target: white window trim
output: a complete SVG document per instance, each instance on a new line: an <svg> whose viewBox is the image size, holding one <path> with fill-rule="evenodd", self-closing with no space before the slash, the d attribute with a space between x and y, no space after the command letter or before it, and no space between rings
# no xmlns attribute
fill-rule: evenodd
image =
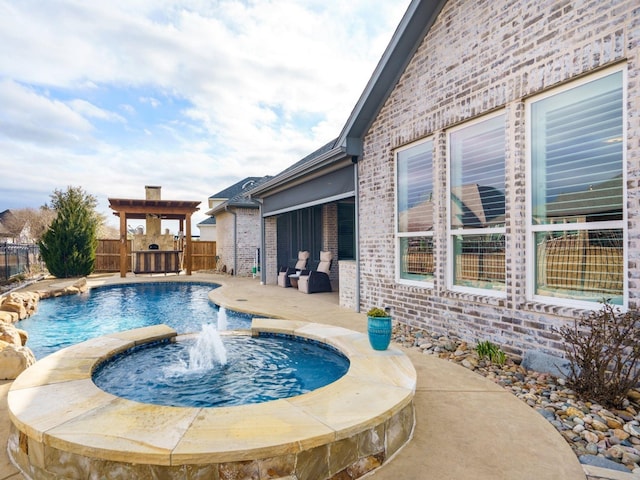
<svg viewBox="0 0 640 480"><path fill-rule="evenodd" d="M505 150L506 146L507 125L506 127L507 116L505 108L500 110L474 119L463 123L452 128L446 132L447 137L446 160L447 169L446 180L446 243L447 247L446 258L446 274L445 274L447 289L451 291L488 297L502 298L506 298L507 283L508 279L505 271L505 291L500 291L466 286L454 285L454 237L458 231L462 232L463 229L452 229L451 224L451 161L451 134L457 131L491 119L500 116L505 116ZM464 236L465 235L481 235L500 233L506 235L506 224L505 227L492 228L464 229ZM505 183L506 181L506 163L508 160L505 154ZM505 248L505 261L507 253Z"/></svg>
<svg viewBox="0 0 640 480"><path fill-rule="evenodd" d="M525 138L526 182L526 252L534 252L535 246L535 233L545 231L552 231L575 230L582 227L595 230L610 229L621 229L623 233L623 304L619 306L621 310L626 310L628 306L629 295L628 288L628 231L627 214L627 141L628 137L627 121L628 117L627 106L627 70L625 65L617 65L560 86L525 100L525 110L526 132ZM533 210L532 199L532 165L531 150L532 134L531 105L536 102L589 83L617 72L622 72L622 104L623 109L622 136L622 170L623 176L622 180L623 210L622 220L587 223L580 223L539 225L532 225L531 219ZM536 261L535 255L526 255L526 297L528 301L586 310L600 310L601 304L597 302L583 301L576 299L554 297L535 294L536 276L535 277Z"/></svg>
<svg viewBox="0 0 640 480"><path fill-rule="evenodd" d="M399 190L398 175L398 153L414 148L430 141L433 143L432 150L433 165L435 162L435 140L433 136L429 136L395 149L393 154L394 162L394 181L395 185L394 204L394 231L395 237L394 244L395 250L394 254L395 262L395 280L397 284L427 288L434 288L434 281L420 280L413 280L401 278L401 254L400 239L404 238L424 236L434 238L434 231L436 227L436 223L434 220L434 228L430 231L408 232L398 232L398 225L399 221L398 214L398 194ZM435 182L435 175L432 173L432 182L434 186L434 192L437 188ZM432 172L435 170L435 165L432 168ZM435 211L434 218L436 218Z"/></svg>

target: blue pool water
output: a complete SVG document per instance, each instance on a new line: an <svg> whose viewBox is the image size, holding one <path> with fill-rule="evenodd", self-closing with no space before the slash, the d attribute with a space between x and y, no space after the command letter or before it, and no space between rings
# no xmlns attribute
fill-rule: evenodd
<svg viewBox="0 0 640 480"><path fill-rule="evenodd" d="M172 282L156 282L102 287L93 289L86 293L42 300L39 304L38 312L29 318L19 322L16 326L29 332L29 339L27 345L39 359L62 348L96 337L120 331L159 324L167 324L179 333L199 332L204 324L217 323L218 307L208 300L208 294L217 285L207 284ZM249 329L252 316L230 311L227 314L227 329Z"/></svg>
<svg viewBox="0 0 640 480"><path fill-rule="evenodd" d="M345 374L349 366L348 359L331 348L315 342L296 338L266 336L256 337L223 335L222 340L226 353L224 362L216 361L209 365L192 365L193 356L191 351L197 347L195 339L182 340L176 343L163 343L136 349L101 365L94 374L93 379L97 386L112 394L135 401L168 406L197 407L216 407L258 403L303 394L333 382Z"/></svg>

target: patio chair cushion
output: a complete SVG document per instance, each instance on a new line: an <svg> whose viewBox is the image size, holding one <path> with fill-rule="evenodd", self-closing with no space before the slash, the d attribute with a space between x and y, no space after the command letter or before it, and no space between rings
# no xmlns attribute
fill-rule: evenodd
<svg viewBox="0 0 640 480"><path fill-rule="evenodd" d="M320 261L316 270L305 272L298 278L298 290L304 293L332 292L332 290L329 276L332 260L332 253L328 251L320 251Z"/></svg>

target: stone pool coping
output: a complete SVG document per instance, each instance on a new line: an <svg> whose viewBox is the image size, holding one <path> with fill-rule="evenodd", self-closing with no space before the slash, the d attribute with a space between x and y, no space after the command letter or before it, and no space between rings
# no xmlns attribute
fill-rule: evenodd
<svg viewBox="0 0 640 480"><path fill-rule="evenodd" d="M168 407L138 403L102 391L91 380L92 371L102 361L137 345L178 336L174 330L163 324L99 337L49 355L27 370L15 380L8 394L9 415L18 435L9 447L13 457L23 470L47 471L52 450L105 461L162 466L217 464L295 455L328 445L382 428L384 448L379 454L381 463L395 453L410 437L414 423L412 402L415 393L417 374L409 358L396 347L381 352L370 349L366 335L345 328L313 323L275 319L253 319L252 333L265 332L297 336L320 341L335 347L350 359L349 371L338 381L307 394L259 404L213 408ZM410 422L389 426L389 421L409 411L411 416ZM329 475L336 475L345 465L326 466Z"/></svg>

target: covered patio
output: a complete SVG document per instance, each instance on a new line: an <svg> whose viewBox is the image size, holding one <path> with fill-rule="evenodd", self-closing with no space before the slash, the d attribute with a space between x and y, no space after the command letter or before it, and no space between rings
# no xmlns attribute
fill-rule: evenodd
<svg viewBox="0 0 640 480"><path fill-rule="evenodd" d="M192 250L191 217L193 213L199 210L200 201L172 200L160 200L160 187L146 187L147 193L147 199L131 199L109 198L109 206L120 219L119 225L120 243L120 277L126 277L127 271L127 249L128 221L134 219L145 220L147 228L147 237L160 236L160 221L165 220L177 220L179 224L179 231L184 233L184 242L181 241L177 248L169 251L166 247L162 248L153 240L150 241L147 252L139 251L140 261L148 261L144 257L145 253L151 253L155 256L159 255L160 260L154 260L141 272L148 273L159 273L152 270L163 270L165 274L168 270L179 271L181 264L173 260L168 260L162 256L165 251L174 254L171 258L177 258L178 253L182 253L187 276L192 274Z"/></svg>

